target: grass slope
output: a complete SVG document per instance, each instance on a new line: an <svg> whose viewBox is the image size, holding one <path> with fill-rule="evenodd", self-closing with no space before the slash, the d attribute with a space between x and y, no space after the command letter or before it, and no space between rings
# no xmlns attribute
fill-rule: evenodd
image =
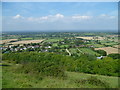
<svg viewBox="0 0 120 90"><path fill-rule="evenodd" d="M95 76L101 80L103 80L109 83L109 84L111 88L115 88L118 87L118 77L113 77L98 75L94 75L81 73L71 72L66 72L67 77L64 79L57 78L53 77L46 77L48 76L44 77L40 76L41 75L29 74L19 73L15 71L18 67L19 69L19 65L15 65L11 66L3 66L3 74L2 87L5 88L100 88L103 86L98 86L87 83L83 84L78 82L81 81L79 80L90 78L88 77Z"/></svg>

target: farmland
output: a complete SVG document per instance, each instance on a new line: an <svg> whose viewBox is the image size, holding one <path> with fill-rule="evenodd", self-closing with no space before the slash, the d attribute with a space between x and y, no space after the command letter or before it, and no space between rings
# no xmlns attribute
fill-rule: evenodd
<svg viewBox="0 0 120 90"><path fill-rule="evenodd" d="M101 55L97 53L92 49L90 48L95 48L95 50L104 50L108 53L106 54L117 53L118 53L118 48L116 48L116 46L118 47L119 43L115 41L118 39L118 38L116 34L111 35L111 33L78 33L74 32L76 33L67 32L69 33L65 32L67 33L33 33L35 34L29 33L24 33L16 34L18 33L12 34L3 34L3 38L5 38L7 36L8 39L2 40L2 41L1 45L6 47L5 50L7 50L11 49L13 53L13 51L24 50L25 49L26 51L27 47L30 51L29 47L35 48L31 50L34 50L36 48L38 51L37 47L38 47L40 52L48 51L54 52L54 51L62 54L65 49L67 49L73 54L80 55L82 53L87 53L92 54L97 56ZM13 37L18 37L19 35L19 38L13 39L10 38ZM24 47L24 49L18 46L16 45L22 45L22 47ZM15 50L12 47L17 47L16 50ZM11 46L9 49L7 46ZM42 49L42 48L46 48L46 49ZM24 44L25 44L26 44L25 47ZM50 49L47 49L48 47Z"/></svg>

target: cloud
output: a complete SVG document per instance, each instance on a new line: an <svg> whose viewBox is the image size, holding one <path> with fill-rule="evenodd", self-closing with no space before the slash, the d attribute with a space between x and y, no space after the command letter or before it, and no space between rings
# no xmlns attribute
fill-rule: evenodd
<svg viewBox="0 0 120 90"><path fill-rule="evenodd" d="M60 14L56 14L55 17L58 18L64 18L64 15Z"/></svg>
<svg viewBox="0 0 120 90"><path fill-rule="evenodd" d="M98 17L100 18L107 19L115 19L116 17L116 16L104 14L102 14Z"/></svg>
<svg viewBox="0 0 120 90"><path fill-rule="evenodd" d="M76 15L71 17L74 19L90 19L92 17L90 16L84 16Z"/></svg>
<svg viewBox="0 0 120 90"><path fill-rule="evenodd" d="M64 16L63 14L57 13L59 14L51 15L44 16L38 17L24 17L19 14L17 14L17 15L13 17L13 19L17 19L27 21L37 22L35 23L39 22L37 23L44 22L53 22L57 21L68 22L76 22L74 21L79 22L80 21L81 22L82 21L89 20L104 19L115 19L116 17L117 16L106 15L108 14L103 14L96 16L82 15L78 15L68 16Z"/></svg>
<svg viewBox="0 0 120 90"><path fill-rule="evenodd" d="M22 16L18 14L12 18L17 19L22 18Z"/></svg>
<svg viewBox="0 0 120 90"><path fill-rule="evenodd" d="M28 17L27 20L30 21L42 22L46 21L51 22L61 19L60 20L65 17L63 16L65 15L59 14L54 14L56 15L51 15L39 17Z"/></svg>
<svg viewBox="0 0 120 90"><path fill-rule="evenodd" d="M11 17L3 17L3 30L58 30L56 29L61 30L90 30L88 29L95 30L99 29L104 30L102 29L107 30L111 29L109 30L115 29L117 30L118 21L117 16L112 15L102 14L97 16L81 15L75 14L77 15L69 16L65 16L59 13L58 14L42 16L40 17L26 17L22 16L19 14L17 14L17 15L13 17L15 18Z"/></svg>

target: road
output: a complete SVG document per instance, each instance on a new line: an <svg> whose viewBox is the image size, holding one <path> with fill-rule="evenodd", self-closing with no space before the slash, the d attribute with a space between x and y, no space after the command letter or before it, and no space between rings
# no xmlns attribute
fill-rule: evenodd
<svg viewBox="0 0 120 90"><path fill-rule="evenodd" d="M71 54L67 48L66 50L69 54L70 57L71 55Z"/></svg>

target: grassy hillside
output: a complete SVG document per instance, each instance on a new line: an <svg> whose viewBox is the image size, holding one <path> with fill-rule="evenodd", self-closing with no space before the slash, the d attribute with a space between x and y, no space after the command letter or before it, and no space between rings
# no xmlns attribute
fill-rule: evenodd
<svg viewBox="0 0 120 90"><path fill-rule="evenodd" d="M107 76L97 75L88 74L72 72L65 72L66 76L64 79L55 77L45 76L44 77L40 75L31 73L30 74L20 73L15 70L19 70L20 64L15 64L11 66L3 66L3 83L2 81L3 88L99 88L109 86L110 88L114 88L118 87L118 77ZM98 83L97 85L95 84ZM91 77L92 76L94 77Z"/></svg>

